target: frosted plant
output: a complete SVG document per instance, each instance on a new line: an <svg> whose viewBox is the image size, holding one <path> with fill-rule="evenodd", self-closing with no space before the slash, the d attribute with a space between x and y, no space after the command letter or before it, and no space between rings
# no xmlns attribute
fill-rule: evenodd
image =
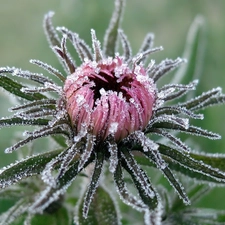
<svg viewBox="0 0 225 225"><path fill-rule="evenodd" d="M222 184L225 182L225 173L216 166L212 156L195 154L190 147L177 137L178 132L201 136L211 139L219 139L220 135L189 124L191 119L203 119L203 114L198 113L199 110L224 102L225 97L220 88L215 88L189 100L185 100L185 96L196 88L199 81L195 80L187 84L167 84L161 87L157 87L158 80L185 62L182 58L164 60L158 64L153 60L148 60L150 55L163 49L160 47L153 47L153 34L147 35L138 53L133 56L128 39L124 33L119 27L124 4L124 0L116 0L114 13L104 39L103 48L97 38L95 31L91 30L92 47L88 46L78 35L64 27L54 28L51 21L53 13L49 11L44 20L44 28L51 47L65 69L64 73L39 60L31 60L30 62L42 68L51 75L55 76L59 82L54 81L48 76L16 68L6 67L0 67L0 84L3 88L24 100L23 104L10 108L14 114L11 118L2 118L0 122L2 127L21 125L31 125L36 127L34 131L28 131L24 133L26 138L7 148L5 152L10 153L31 142L36 139L48 136L53 137L61 147L57 150L30 156L1 170L0 179L0 188L7 188L16 183L21 187L33 191L29 196L19 200L15 205L2 215L0 224L9 224L21 215L25 224L30 224L35 215L59 210L62 206L68 189L71 185L76 185L76 177L81 174L87 182L83 186L85 192L76 203L77 211L74 219L76 224L97 224L93 219L93 211L95 207L97 196L103 195L102 199L107 199L111 196L102 186L105 180L100 177L107 169L112 174L116 188L121 200L126 204L143 213L145 224L162 224L167 216L170 223L171 219L166 213L165 198L152 183L149 176L141 166L144 158L148 162L144 164L158 168L171 185L185 205L190 205L190 200L181 183L172 171L177 171L203 182ZM120 224L116 209L113 205L111 210L102 207L97 218L110 224ZM67 41L72 43L81 61L81 65L76 65L67 49ZM10 78L8 74L33 81L37 85L32 87L21 84ZM130 191L125 181L125 171L129 176L137 190L136 194ZM38 176L41 180L31 179L27 184L24 178ZM122 44L123 54L118 53L118 41ZM62 214L63 219L69 217L66 213ZM155 135L161 137L156 140ZM58 139L61 135L65 139ZM106 205L114 204L110 201Z"/></svg>

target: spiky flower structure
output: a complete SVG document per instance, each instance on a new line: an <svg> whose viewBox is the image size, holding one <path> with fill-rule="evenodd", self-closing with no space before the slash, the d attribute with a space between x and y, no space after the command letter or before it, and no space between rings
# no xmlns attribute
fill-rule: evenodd
<svg viewBox="0 0 225 225"><path fill-rule="evenodd" d="M182 186L170 169L184 168L216 182L223 183L225 178L222 172L192 158L190 148L176 136L176 132L181 132L213 139L219 139L219 135L188 124L190 119L203 119L203 115L195 112L206 107L224 102L224 96L219 88L213 89L188 101L178 102L185 95L196 88L198 82L195 80L188 84L168 84L158 89L156 83L160 78L184 62L184 59L178 58L174 60L166 59L157 65L153 59L145 66L149 55L162 49L162 47L153 48L153 34L147 35L138 53L133 57L127 37L119 27L124 1L117 0L114 14L105 36L103 48L96 36L95 31L91 29L92 49L77 34L63 27L54 29L51 22L52 12L47 14L44 21L45 30L51 47L66 71L65 75L47 64L38 60L30 60L33 64L37 65L58 78L62 85L58 84L47 76L15 68L4 67L0 69L2 87L25 100L23 104L10 109L16 113L10 118L2 118L1 126L30 125L39 126L36 130L24 133L28 136L4 151L10 153L32 141L46 136L63 135L67 140L65 150L55 153L46 161L45 165L35 171L28 167L25 172L13 177L9 180L1 178L0 184L2 188L19 181L20 179L40 173L46 188L37 196L27 210L31 214L41 213L65 194L65 192L77 175L92 165L94 169L92 173L87 173L90 179L83 203L83 217L87 218L90 205L98 187L105 162L109 164L109 171L113 174L117 191L124 202L145 213L146 224L151 224L151 221L160 224L162 209L160 197L146 173L135 160L135 155L140 155L148 159L163 173L185 204L191 204ZM130 175L139 193L138 197L133 196L128 190L124 180L124 169ZM37 83L37 87L30 87L21 85L4 74L11 74L15 77L20 77L28 79ZM67 50L66 44L67 40L71 42L81 61L78 67ZM167 144L151 139L151 134L155 134L168 140ZM122 43L123 54L117 53L117 43L118 39ZM58 97L52 97L51 92L57 93ZM1 170L1 174L6 173L8 168ZM58 34L62 35L61 41Z"/></svg>

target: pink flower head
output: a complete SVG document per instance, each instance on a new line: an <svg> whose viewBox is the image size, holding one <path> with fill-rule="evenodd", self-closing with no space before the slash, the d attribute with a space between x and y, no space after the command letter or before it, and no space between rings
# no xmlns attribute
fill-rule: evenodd
<svg viewBox="0 0 225 225"><path fill-rule="evenodd" d="M64 90L66 98L66 105L67 111L77 132L81 130L81 126L85 126L92 131L94 135L98 137L102 140L106 139L108 135L113 135L115 140L119 141L135 131L144 129L148 123L152 115L152 111L155 98L155 93L156 87L152 80L146 73L144 68L140 65L136 65L131 69L124 61L122 57L117 56L114 58L109 57L98 62L87 60L72 74L68 76L65 82Z"/></svg>

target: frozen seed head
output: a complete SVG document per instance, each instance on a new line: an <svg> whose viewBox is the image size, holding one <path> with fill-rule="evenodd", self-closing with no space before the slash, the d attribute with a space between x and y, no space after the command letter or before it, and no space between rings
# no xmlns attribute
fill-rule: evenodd
<svg viewBox="0 0 225 225"><path fill-rule="evenodd" d="M117 56L114 58L109 57L98 62L87 60L72 74L68 76L65 82L64 89L65 94L67 111L74 126L77 134L84 124L95 136L104 141L109 135L113 135L116 141L119 141L126 137L133 132L139 130L143 130L147 125L152 115L152 111L155 100L155 94L156 88L154 82L146 73L145 69L139 65L134 65L130 68L126 62L124 62L123 57Z"/></svg>

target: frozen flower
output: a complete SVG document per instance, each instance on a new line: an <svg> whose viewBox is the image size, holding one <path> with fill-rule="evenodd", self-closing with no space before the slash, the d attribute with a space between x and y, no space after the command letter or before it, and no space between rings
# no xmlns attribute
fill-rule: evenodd
<svg viewBox="0 0 225 225"><path fill-rule="evenodd" d="M144 68L134 63L133 68L129 68L128 62L121 57L118 56L113 59L110 57L105 59L101 58L99 62L87 60L72 74L68 76L65 82L64 89L66 105L66 110L69 115L75 131L78 134L84 125L97 138L97 142L104 142L110 135L117 143L135 131L144 129L147 125L152 115L153 103L154 105L156 90L155 85L152 79L148 77Z"/></svg>
<svg viewBox="0 0 225 225"><path fill-rule="evenodd" d="M83 202L83 217L87 218L90 205L98 187L105 162L109 162L109 170L113 174L118 193L124 202L138 210L145 212L145 221L147 225L153 220L160 224L163 209L160 197L156 189L152 184L148 176L135 159L135 155L140 155L147 158L163 173L185 204L191 204L185 192L183 187L171 170L181 167L220 183L225 181L224 173L191 157L191 149L171 131L181 132L216 139L221 137L217 134L204 130L189 123L189 119L203 119L203 115L196 112L211 105L225 102L220 88L213 89L194 98L183 102L178 100L189 92L195 89L198 82L194 80L188 84L167 84L160 88L156 86L157 80L186 61L180 58L174 60L166 59L158 64L152 60L146 65L149 55L162 50L162 47L153 48L153 34L147 35L138 53L133 56L126 36L119 26L124 1L117 0L114 14L105 36L103 48L96 36L95 31L91 29L92 49L75 33L63 27L55 29L51 24L52 12L47 14L44 21L45 30L51 47L65 69L65 75L51 66L38 60L31 61L59 79L60 85L48 77L43 75L15 68L4 67L0 68L1 80L2 87L25 100L22 105L16 106L11 109L15 114L10 118L1 118L1 126L28 125L34 125L40 127L32 132L25 132L26 138L6 149L7 153L13 152L33 140L47 136L62 135L66 138L67 142L58 141L63 146L67 145L64 150L50 152L46 157L44 163L40 167L36 164L21 171L16 172L14 177L2 177L10 168L6 168L1 171L0 186L4 188L26 177L35 175L40 173L46 188L38 195L34 199L27 209L29 215L43 212L62 197L72 182L86 167L88 172L93 164L94 169L86 175L91 177ZM139 193L136 197L129 193L124 180L123 170L127 171ZM28 79L37 83L37 87L29 87L18 83L3 74L11 74L15 77L20 77ZM71 42L81 60L81 65L76 65L66 47L67 40ZM166 138L170 142L165 142L151 138L151 133ZM117 43L118 39L122 43L123 54L117 53ZM58 97L51 95L51 91L57 93ZM10 167L18 166L18 162ZM61 40L59 34L63 35ZM29 158L22 162L27 162Z"/></svg>

